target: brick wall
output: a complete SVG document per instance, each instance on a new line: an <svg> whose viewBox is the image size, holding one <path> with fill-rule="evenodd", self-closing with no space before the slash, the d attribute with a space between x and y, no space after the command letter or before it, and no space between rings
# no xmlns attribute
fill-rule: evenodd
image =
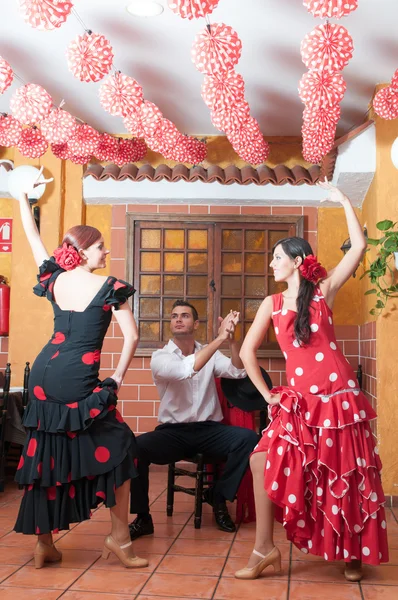
<svg viewBox="0 0 398 600"><path fill-rule="evenodd" d="M363 373L363 390L374 410L377 410L377 388L376 365L376 322L370 322L360 326L359 331L360 364L362 365ZM376 436L377 432L377 421L375 420L371 423L373 432Z"/></svg>
<svg viewBox="0 0 398 600"><path fill-rule="evenodd" d="M112 208L111 252L111 275L122 278L126 278L126 217L128 212L155 214L156 213L194 214L276 215L287 214L304 215L304 235L312 246L314 253L317 253L317 209L310 207L211 206L201 205L117 205ZM149 366L150 357L138 357L133 359L119 394L121 412L126 421L135 433L142 433L153 430L156 425L159 405L159 398L153 382ZM110 376L116 367L123 343L122 334L114 319L104 343L101 361L101 377ZM337 326L336 333L340 346L355 370L358 366L359 346L359 328L355 326ZM261 359L261 365L270 375L274 385L285 385L285 359Z"/></svg>

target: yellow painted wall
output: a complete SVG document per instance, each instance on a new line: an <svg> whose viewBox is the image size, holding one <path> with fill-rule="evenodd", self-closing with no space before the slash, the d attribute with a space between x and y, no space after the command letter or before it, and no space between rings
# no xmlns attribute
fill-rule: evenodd
<svg viewBox="0 0 398 600"><path fill-rule="evenodd" d="M85 224L95 227L100 230L103 235L106 248L111 249L111 229L112 209L112 205L90 205L86 207L85 216ZM100 275L110 275L110 260L108 260L107 265L104 269L100 269L96 272Z"/></svg>

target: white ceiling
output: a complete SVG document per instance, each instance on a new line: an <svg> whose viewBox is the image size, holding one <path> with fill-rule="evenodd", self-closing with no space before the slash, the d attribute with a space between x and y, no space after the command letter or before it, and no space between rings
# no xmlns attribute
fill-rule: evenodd
<svg viewBox="0 0 398 600"><path fill-rule="evenodd" d="M167 6L167 0L157 0L166 7L162 15L152 18L134 18L124 9L129 0L74 0L74 5L87 28L105 35L113 45L116 69L136 78L143 87L146 99L157 103L165 116L173 121L184 133L203 134L220 133L212 127L209 111L199 95L203 76L196 70L190 58L190 49L196 33L204 27L204 19L189 21L177 17ZM242 56L236 69L244 77L246 84L246 98L265 135L300 135L302 106L297 93L297 84L305 70L300 55L300 43L303 37L321 22L308 13L300 0L220 0L218 7L211 16L211 22L223 22L236 29L243 44ZM0 23L0 53L26 82L34 82L46 88L56 104L65 98L66 109L100 130L121 134L124 130L122 119L111 116L102 109L98 99L99 83L83 83L74 78L67 68L65 50L69 42L84 31L73 14L57 31L44 32L28 27L18 13L19 0L3 0ZM338 132L342 133L363 121L374 87L377 83L389 81L398 65L398 0L359 0L359 8L349 16L339 21L348 29L353 38L355 47L354 57L343 72L348 88L342 104L342 115ZM16 81L0 99L0 111L8 112L10 95L20 83Z"/></svg>

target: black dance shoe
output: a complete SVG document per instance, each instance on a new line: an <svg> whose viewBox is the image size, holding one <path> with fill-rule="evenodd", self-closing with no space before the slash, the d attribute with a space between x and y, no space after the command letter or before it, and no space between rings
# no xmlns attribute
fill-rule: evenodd
<svg viewBox="0 0 398 600"><path fill-rule="evenodd" d="M134 540L142 536L154 534L154 528L152 518L150 514L148 517L144 519L144 518L138 516L133 522L129 524L130 536L131 540Z"/></svg>
<svg viewBox="0 0 398 600"><path fill-rule="evenodd" d="M232 533L236 531L236 527L229 514L227 507L225 503L221 503L213 507L214 514L216 523L219 529L226 532Z"/></svg>

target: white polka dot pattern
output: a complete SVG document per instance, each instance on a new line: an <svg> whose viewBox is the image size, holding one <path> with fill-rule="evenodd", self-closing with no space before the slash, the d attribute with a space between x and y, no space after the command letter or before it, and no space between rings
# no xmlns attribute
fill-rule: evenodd
<svg viewBox="0 0 398 600"><path fill-rule="evenodd" d="M136 162L140 160L145 157L147 150L145 143L142 139L136 139L118 139L118 146L114 161L118 166L122 166L129 163Z"/></svg>
<svg viewBox="0 0 398 600"><path fill-rule="evenodd" d="M340 72L310 70L303 75L299 83L299 95L303 103L311 105L318 108L328 108L333 107L342 100L346 89L346 84Z"/></svg>
<svg viewBox="0 0 398 600"><path fill-rule="evenodd" d="M158 106L151 102L145 100L137 110L125 117L124 122L126 129L133 135L139 137L152 137L155 135L156 131L162 124L163 116Z"/></svg>
<svg viewBox="0 0 398 600"><path fill-rule="evenodd" d="M348 15L358 7L358 0L303 0L304 5L313 16L323 18L333 18L338 19Z"/></svg>
<svg viewBox="0 0 398 600"><path fill-rule="evenodd" d="M327 69L333 71L340 71L347 65L353 54L353 41L347 30L342 25L327 23L318 26L306 35L301 45L301 50L302 60L308 69L319 70Z"/></svg>
<svg viewBox="0 0 398 600"><path fill-rule="evenodd" d="M83 82L93 82L100 81L104 76L108 74L112 66L114 56L111 44L104 35L86 32L81 36L79 36L69 44L67 51L67 56L68 68L76 78Z"/></svg>
<svg viewBox="0 0 398 600"><path fill-rule="evenodd" d="M71 12L73 7L73 2L66 0L20 0L20 11L25 21L32 27L41 30L52 30L59 27L64 23Z"/></svg>
<svg viewBox="0 0 398 600"><path fill-rule="evenodd" d="M226 72L234 68L240 59L242 48L242 44L236 32L229 26L222 23L211 24L200 32L196 37L191 52L192 59L199 72L206 74L213 74L219 72Z"/></svg>
<svg viewBox="0 0 398 600"><path fill-rule="evenodd" d="M217 6L220 0L168 0L169 8L176 14L182 18L193 19L202 18L212 13L212 12Z"/></svg>
<svg viewBox="0 0 398 600"><path fill-rule="evenodd" d="M118 148L118 139L106 133L101 135L100 141L98 145L95 150L94 154L95 158L102 161L113 162L115 158Z"/></svg>
<svg viewBox="0 0 398 600"><path fill-rule="evenodd" d="M398 116L398 94L394 92L391 87L385 87L378 91L374 98L373 103L373 107L376 113L382 118L388 120L395 120Z"/></svg>
<svg viewBox="0 0 398 600"><path fill-rule="evenodd" d="M87 124L80 124L82 125L77 125L75 133L68 141L68 145L73 155L80 156L85 156L92 155L95 151L101 139L101 134L93 128Z"/></svg>
<svg viewBox="0 0 398 600"><path fill-rule="evenodd" d="M72 137L76 131L76 122L74 117L66 111L59 109L55 109L40 124L42 133L48 142L58 144L66 142Z"/></svg>
<svg viewBox="0 0 398 600"><path fill-rule="evenodd" d="M0 94L4 93L12 83L14 76L12 69L8 62L0 56Z"/></svg>
<svg viewBox="0 0 398 600"><path fill-rule="evenodd" d="M205 76L202 86L201 95L206 105L212 110L221 110L226 107L232 106L237 103L244 101L244 94L245 86L243 77L233 70L228 72Z"/></svg>
<svg viewBox="0 0 398 600"><path fill-rule="evenodd" d="M48 143L47 142L41 133L40 129L33 127L31 128L27 128L23 130L17 146L19 150L23 156L33 158L37 158L43 155L46 151L48 147Z"/></svg>
<svg viewBox="0 0 398 600"><path fill-rule="evenodd" d="M20 139L22 132L22 126L20 122L11 115L4 114L6 115L0 115L0 145L5 147L9 147L16 146Z"/></svg>
<svg viewBox="0 0 398 600"><path fill-rule="evenodd" d="M10 106L13 116L23 124L29 125L33 125L38 123L49 115L52 107L52 98L44 88L35 84L30 83L16 89L10 101Z"/></svg>
<svg viewBox="0 0 398 600"><path fill-rule="evenodd" d="M132 112L138 109L144 100L143 95L142 86L134 79L122 73L118 72L116 74L105 78L102 82L99 89L99 97L102 107L113 116L128 116Z"/></svg>

